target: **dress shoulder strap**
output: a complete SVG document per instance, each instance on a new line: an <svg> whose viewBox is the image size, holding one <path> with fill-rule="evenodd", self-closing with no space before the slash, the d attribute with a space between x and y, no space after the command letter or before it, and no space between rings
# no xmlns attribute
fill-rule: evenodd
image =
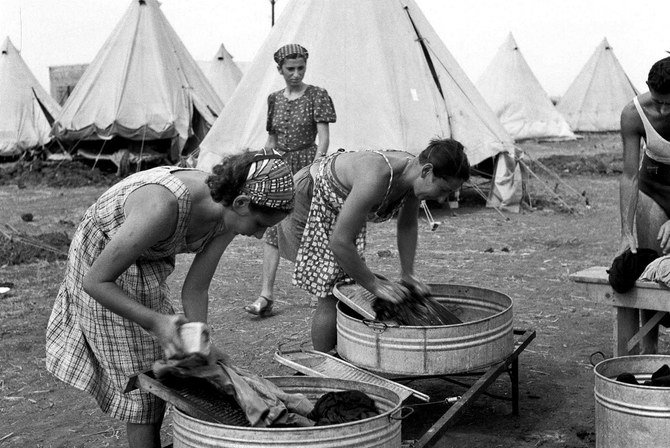
<svg viewBox="0 0 670 448"><path fill-rule="evenodd" d="M384 198L382 202L382 204L386 203L389 193L390 193L394 177L393 168L390 162L386 156L382 151L376 150L372 152L374 152L380 155L388 165L390 172L390 177L386 192Z"/></svg>

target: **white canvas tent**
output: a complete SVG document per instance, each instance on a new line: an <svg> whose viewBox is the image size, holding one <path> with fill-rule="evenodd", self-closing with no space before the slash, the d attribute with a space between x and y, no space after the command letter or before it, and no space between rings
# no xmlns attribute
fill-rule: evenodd
<svg viewBox="0 0 670 448"><path fill-rule="evenodd" d="M476 86L496 114L500 121L511 137L517 140L536 138L559 140L576 139L565 119L557 110L533 73L519 49L511 32L477 82Z"/></svg>
<svg viewBox="0 0 670 448"><path fill-rule="evenodd" d="M208 79L224 105L228 102L239 82L242 77L242 72L238 66L233 60L233 57L229 54L222 43L214 58L210 61L199 61L198 64Z"/></svg>
<svg viewBox="0 0 670 448"><path fill-rule="evenodd" d="M117 136L136 141L173 139L172 156L182 150L190 137L198 144L223 108L222 102L161 11L157 0L132 0L128 9L83 75L63 107L62 113L55 123L54 133L57 138L66 141L108 139Z"/></svg>
<svg viewBox="0 0 670 448"><path fill-rule="evenodd" d="M481 96L442 42L413 0L291 0L258 52L223 112L201 145L198 167L208 171L225 156L249 148L262 148L268 135L265 130L268 94L285 86L273 59L273 52L286 43L299 43L310 51L305 82L324 87L333 98L338 121L330 126L330 152L343 148L350 150L401 149L417 154L435 137L451 137L463 142L472 165L492 158L496 159L495 181L490 198L491 204L516 206L520 200L521 180L513 158L513 143Z"/></svg>
<svg viewBox="0 0 670 448"><path fill-rule="evenodd" d="M638 92L629 79L620 64L606 38L604 38L558 103L556 107L565 117L574 132L595 132L620 131L620 115L623 108Z"/></svg>
<svg viewBox="0 0 670 448"><path fill-rule="evenodd" d="M60 106L53 100L36 79L8 37L0 47L0 156L17 156L29 149L45 145L51 140L50 132L52 119L60 112Z"/></svg>

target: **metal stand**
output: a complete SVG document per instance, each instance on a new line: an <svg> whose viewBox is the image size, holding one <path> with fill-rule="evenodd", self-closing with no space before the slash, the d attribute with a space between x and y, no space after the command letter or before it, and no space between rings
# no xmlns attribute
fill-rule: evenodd
<svg viewBox="0 0 670 448"><path fill-rule="evenodd" d="M477 380L426 432L420 439L405 446L409 448L421 448L433 446L446 431L449 427L453 425L460 414L471 405L480 394L486 394L485 390L492 383L504 372L508 373L511 382L512 402L512 411L515 416L519 414L518 356L530 343L536 336L535 330L523 330L515 329L514 334L516 338L514 351L503 361L490 367L486 372L467 372L459 376L480 376ZM455 375L443 376L436 375L435 378L441 378L453 383L462 385L464 384L450 378ZM409 377L393 378L394 381L431 378L424 376L419 377Z"/></svg>

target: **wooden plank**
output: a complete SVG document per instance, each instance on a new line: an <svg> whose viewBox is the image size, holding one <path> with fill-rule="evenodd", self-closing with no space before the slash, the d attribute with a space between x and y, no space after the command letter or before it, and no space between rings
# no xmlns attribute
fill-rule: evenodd
<svg viewBox="0 0 670 448"><path fill-rule="evenodd" d="M628 341L627 346L627 351L629 351L639 343L645 338L651 330L656 329L657 325L661 320L667 312L657 311L652 318L647 321L632 338ZM653 344L653 340L649 342Z"/></svg>
<svg viewBox="0 0 670 448"><path fill-rule="evenodd" d="M596 266L583 270L579 271L569 275L570 279L578 283L587 283L607 285L609 286L609 282L608 275L606 271L609 268L601 266ZM635 288L665 290L669 288L667 288L655 282L638 280L635 284Z"/></svg>
<svg viewBox="0 0 670 448"><path fill-rule="evenodd" d="M588 283L581 283L584 293L589 300L600 303L604 303L619 307L656 310L670 312L670 289L663 287L654 283L655 287L641 288L637 287L623 294L615 292L608 284Z"/></svg>
<svg viewBox="0 0 670 448"><path fill-rule="evenodd" d="M612 299L614 306L662 311L670 311L670 292L667 288L657 289L645 289L637 287L626 293L620 294L612 291Z"/></svg>
<svg viewBox="0 0 670 448"><path fill-rule="evenodd" d="M629 350L628 347L628 342L635 334L639 328L639 310L630 308L619 308L618 307L614 324L614 341L615 355L618 356L634 355L639 353L638 347L634 347Z"/></svg>
<svg viewBox="0 0 670 448"><path fill-rule="evenodd" d="M579 282L588 283L605 284L609 285L608 279L608 275L606 272L607 267L595 266L570 274L569 277L572 281Z"/></svg>

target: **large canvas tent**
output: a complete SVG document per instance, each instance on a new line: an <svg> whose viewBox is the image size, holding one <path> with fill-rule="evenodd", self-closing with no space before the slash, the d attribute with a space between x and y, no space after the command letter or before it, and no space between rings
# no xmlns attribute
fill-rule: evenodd
<svg viewBox="0 0 670 448"><path fill-rule="evenodd" d="M555 107L547 94L533 73L522 54L511 32L477 82L476 86L491 107L510 136L516 140L539 138L557 140L566 140L575 138L566 120Z"/></svg>
<svg viewBox="0 0 670 448"><path fill-rule="evenodd" d="M594 132L620 131L620 115L623 108L638 92L622 68L606 38L604 38L560 100L556 107L565 117L573 131Z"/></svg>
<svg viewBox="0 0 670 448"><path fill-rule="evenodd" d="M25 151L33 148L43 146L51 140L50 134L51 124L54 116L60 112L60 106L53 100L36 79L8 37L0 47L0 156L10 157L20 155Z"/></svg>
<svg viewBox="0 0 670 448"><path fill-rule="evenodd" d="M200 66L224 105L227 103L242 78L242 72L238 66L233 60L232 56L225 48L222 43L214 58L210 61L198 62Z"/></svg>
<svg viewBox="0 0 670 448"><path fill-rule="evenodd" d="M268 94L285 87L272 54L285 43L297 43L306 47L310 53L305 82L326 88L333 99L338 121L330 126L330 152L342 148L349 150L400 149L417 154L435 137L451 137L463 142L472 165L492 159L496 161L495 179L490 198L492 204L518 204L521 188L520 176L513 158L513 143L491 110L440 39L413 0L291 0L261 47L221 115L201 145L197 167L209 170L225 156L250 148L261 148L268 137L265 129Z"/></svg>
<svg viewBox="0 0 670 448"><path fill-rule="evenodd" d="M54 134L59 139L71 142L119 137L138 142L167 139L172 142L171 153L173 161L186 145L196 147L214 122L223 107L220 99L161 11L157 0L132 0L129 7L79 81L63 107L62 113L55 123Z"/></svg>

